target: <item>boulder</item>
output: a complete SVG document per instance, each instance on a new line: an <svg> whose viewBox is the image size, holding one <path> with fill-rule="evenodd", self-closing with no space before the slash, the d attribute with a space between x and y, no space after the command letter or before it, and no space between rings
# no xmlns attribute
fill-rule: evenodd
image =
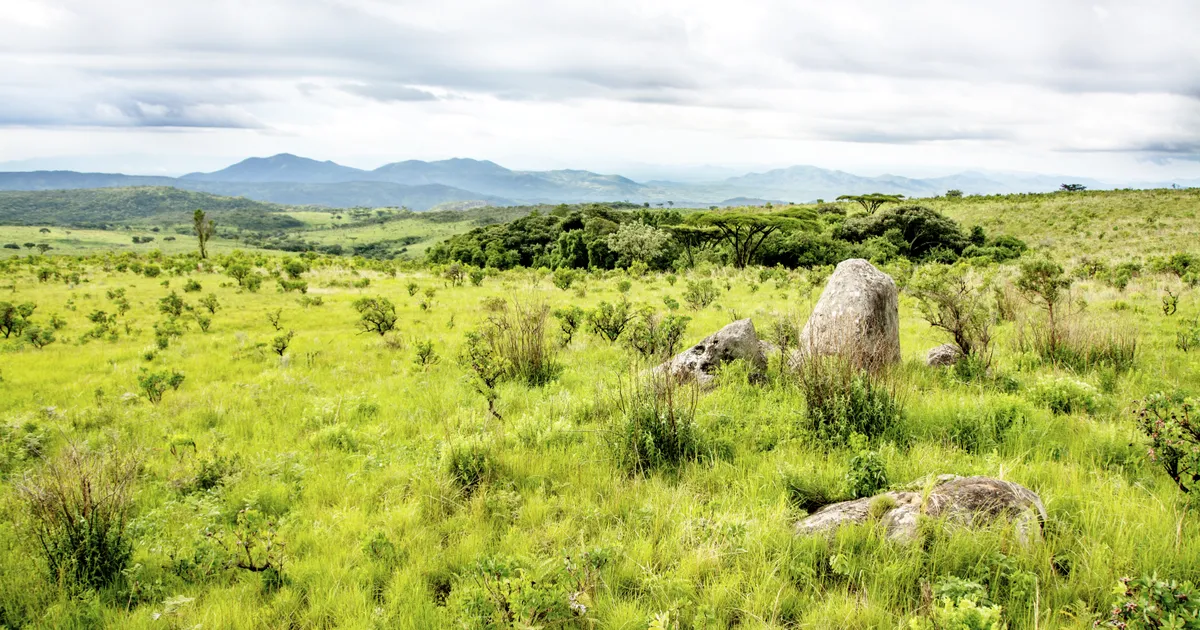
<svg viewBox="0 0 1200 630"><path fill-rule="evenodd" d="M659 366L656 371L660 372L665 371L678 383L694 382L705 387L713 385L715 379L714 374L719 366L729 361L740 359L748 361L753 372L759 374L766 372L767 360L751 319L742 319L729 324L692 347Z"/></svg>
<svg viewBox="0 0 1200 630"><path fill-rule="evenodd" d="M949 367L954 365L964 356L956 344L947 343L933 348L929 350L926 356L926 365L934 367Z"/></svg>
<svg viewBox="0 0 1200 630"><path fill-rule="evenodd" d="M796 524L795 529L798 535L829 534L844 525L864 523L875 517L889 539L904 542L916 540L920 515L945 519L949 522L964 527L985 526L1001 519L1012 522L1022 544L1038 539L1047 516L1045 508L1037 494L1019 484L987 477L959 477L955 475L943 475L934 480L934 486L926 496L923 486L824 506Z"/></svg>
<svg viewBox="0 0 1200 630"><path fill-rule="evenodd" d="M836 355L844 357L865 368L875 369L899 362L901 358L899 336L898 292L893 279L863 259L850 259L840 263L831 276L800 336L798 355Z"/></svg>

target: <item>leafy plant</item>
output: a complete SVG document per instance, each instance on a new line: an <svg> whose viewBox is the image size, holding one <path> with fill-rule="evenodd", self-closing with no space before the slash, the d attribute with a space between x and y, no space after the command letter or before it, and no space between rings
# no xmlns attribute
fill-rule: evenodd
<svg viewBox="0 0 1200 630"><path fill-rule="evenodd" d="M1181 583L1171 580L1161 580L1156 576L1143 576L1136 578L1120 578L1113 591L1115 596L1108 618L1103 625L1107 627L1135 630L1169 629L1180 630L1191 630L1200 629L1200 594L1190 581Z"/></svg>
<svg viewBox="0 0 1200 630"><path fill-rule="evenodd" d="M855 432L872 440L885 434L899 423L902 411L901 403L886 375L875 375L854 366L852 362L839 357L810 356L806 358L795 371L795 377L801 391L804 395L809 429L822 441L831 444L846 443Z"/></svg>
<svg viewBox="0 0 1200 630"><path fill-rule="evenodd" d="M689 280L683 297L686 303L694 310L700 310L707 307L717 298L718 293L711 278L698 281L693 281Z"/></svg>
<svg viewBox="0 0 1200 630"><path fill-rule="evenodd" d="M674 315L659 315L646 308L628 329L625 339L627 344L643 359L652 360L664 359L674 355L691 319L687 317Z"/></svg>
<svg viewBox="0 0 1200 630"><path fill-rule="evenodd" d="M1166 394L1159 392L1149 396L1141 402L1137 411L1137 421L1139 429L1150 441L1148 455L1151 461L1158 462L1183 493L1190 493L1192 489L1200 488L1200 425L1193 417L1197 407L1196 401L1178 394Z"/></svg>
<svg viewBox="0 0 1200 630"><path fill-rule="evenodd" d="M423 367L429 366L438 362L439 358L435 350L432 340L423 340L415 343L415 356L414 360L417 365Z"/></svg>
<svg viewBox="0 0 1200 630"><path fill-rule="evenodd" d="M559 321L560 331L560 342L563 347L568 346L572 341L575 334L586 321L588 316L587 311L578 306L572 305L573 306L554 310L552 314Z"/></svg>
<svg viewBox="0 0 1200 630"><path fill-rule="evenodd" d="M589 313L588 320L593 331L611 343L618 340L628 325L636 316L632 311L630 304L624 300L614 304L603 300L598 306Z"/></svg>
<svg viewBox="0 0 1200 630"><path fill-rule="evenodd" d="M29 512L31 533L55 583L84 588L100 588L113 582L127 565L132 553L132 544L126 528L133 508L132 494L139 463L135 458L117 453L98 453L72 445L42 468L37 475L18 485L18 490Z"/></svg>
<svg viewBox="0 0 1200 630"><path fill-rule="evenodd" d="M652 374L632 380L630 386L622 389L616 402L617 418L612 430L610 444L618 466L630 472L639 474L666 467L672 467L698 459L706 453L705 440L695 420L697 393L695 387L687 386L681 389L670 376Z"/></svg>
<svg viewBox="0 0 1200 630"><path fill-rule="evenodd" d="M389 299L381 297L363 297L355 301L353 305L360 316L358 325L362 333L373 332L382 336L395 329L397 318L395 306Z"/></svg>
<svg viewBox="0 0 1200 630"><path fill-rule="evenodd" d="M873 496L888 486L889 482L886 467L878 452L868 448L865 439L859 435L854 435L851 440L851 449L858 452L851 458L845 479L848 493L855 498Z"/></svg>
<svg viewBox="0 0 1200 630"><path fill-rule="evenodd" d="M166 371L157 371L151 372L146 369L142 368L138 377L138 384L144 394L150 402L156 404L161 401L166 389L177 390L181 386L185 379L184 375L174 370Z"/></svg>
<svg viewBox="0 0 1200 630"><path fill-rule="evenodd" d="M295 334L294 330L290 330L285 334L276 336L272 341L271 347L273 351L281 357L283 357L287 350Z"/></svg>

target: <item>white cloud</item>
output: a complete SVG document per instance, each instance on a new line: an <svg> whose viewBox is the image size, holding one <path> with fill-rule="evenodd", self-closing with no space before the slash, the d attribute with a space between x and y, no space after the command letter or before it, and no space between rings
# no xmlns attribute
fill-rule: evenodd
<svg viewBox="0 0 1200 630"><path fill-rule="evenodd" d="M1074 171L1087 175L1193 173L1200 163L1200 41L1190 33L1200 21L1200 6L1189 0L1141 0L975 3L946 0L820 2L785 0L749 0L739 3L687 0L613 0L603 3L471 0L447 3L371 0L174 0L8 0L16 8L0 19L0 133L31 141L0 143L0 161L63 154L152 152L239 157L288 151L325 159L489 158L516 166L619 167L623 162L770 164L812 163L854 170L980 167Z"/></svg>

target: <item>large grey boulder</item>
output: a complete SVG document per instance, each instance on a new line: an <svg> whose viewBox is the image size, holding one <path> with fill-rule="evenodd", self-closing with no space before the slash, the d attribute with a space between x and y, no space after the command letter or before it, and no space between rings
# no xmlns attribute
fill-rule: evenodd
<svg viewBox="0 0 1200 630"><path fill-rule="evenodd" d="M863 259L850 259L840 263L831 276L810 317L801 333L797 361L806 356L836 355L844 357L865 368L875 369L899 362L901 358L899 336L898 292L893 279Z"/></svg>
<svg viewBox="0 0 1200 630"><path fill-rule="evenodd" d="M934 367L948 367L953 366L964 356L956 344L947 343L933 348L929 350L926 356L926 365Z"/></svg>
<svg viewBox="0 0 1200 630"><path fill-rule="evenodd" d="M1041 528L1047 517L1046 509L1037 494L1018 484L988 477L963 477L945 475L937 478L926 496L924 487L885 493L871 497L827 505L797 523L795 529L798 535L828 534L845 525L860 524L875 518L889 539L905 542L916 540L920 516L925 515L934 518L945 518L947 522L966 527L985 526L1002 519L1012 523L1021 542L1026 543L1040 538Z"/></svg>
<svg viewBox="0 0 1200 630"><path fill-rule="evenodd" d="M767 361L752 321L748 319L742 319L729 324L692 347L659 366L656 370L661 373L665 371L678 383L694 382L703 387L712 386L715 380L714 374L718 367L727 362L740 359L748 361L754 374L760 374L766 371Z"/></svg>

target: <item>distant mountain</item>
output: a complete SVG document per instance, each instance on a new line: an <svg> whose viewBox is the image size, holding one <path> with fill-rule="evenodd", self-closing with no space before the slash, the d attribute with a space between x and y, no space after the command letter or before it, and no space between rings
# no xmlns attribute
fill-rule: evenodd
<svg viewBox="0 0 1200 630"><path fill-rule="evenodd" d="M455 188L439 184L410 185L373 181L360 181L329 183L299 183L277 182L248 183L226 182L202 182L180 179L175 186L226 196L234 196L287 205L312 205L332 207L406 207L420 212L448 202L478 201L490 205L512 205L508 199Z"/></svg>
<svg viewBox="0 0 1200 630"><path fill-rule="evenodd" d="M29 191L144 186L172 186L178 182L174 178L154 176L134 176L119 174L85 173L70 171L32 171L30 172L0 172L0 190Z"/></svg>
<svg viewBox="0 0 1200 630"><path fill-rule="evenodd" d="M265 158L250 158L221 170L210 173L193 173L185 175L180 179L190 181L255 183L272 182L305 183L328 183L369 180L368 172L327 161L322 162L285 153Z"/></svg>
<svg viewBox="0 0 1200 630"><path fill-rule="evenodd" d="M285 204L339 207L364 206L404 206L418 211L449 203L527 204L602 201L626 201L696 207L727 204L730 199L808 201L819 199L834 200L838 195L880 192L916 197L936 196L954 188L969 194L993 194L1054 191L1063 183L1080 183L1094 189L1112 188L1093 179L1050 175L969 171L936 178L913 178L888 174L872 177L806 165L801 165L703 182L652 181L641 183L625 177L580 170L514 171L490 161L459 158L431 162L412 160L390 163L369 171L287 154L263 158L250 158L211 173L194 173L178 178L50 171L0 174L0 190L34 190L142 186L167 186Z"/></svg>

